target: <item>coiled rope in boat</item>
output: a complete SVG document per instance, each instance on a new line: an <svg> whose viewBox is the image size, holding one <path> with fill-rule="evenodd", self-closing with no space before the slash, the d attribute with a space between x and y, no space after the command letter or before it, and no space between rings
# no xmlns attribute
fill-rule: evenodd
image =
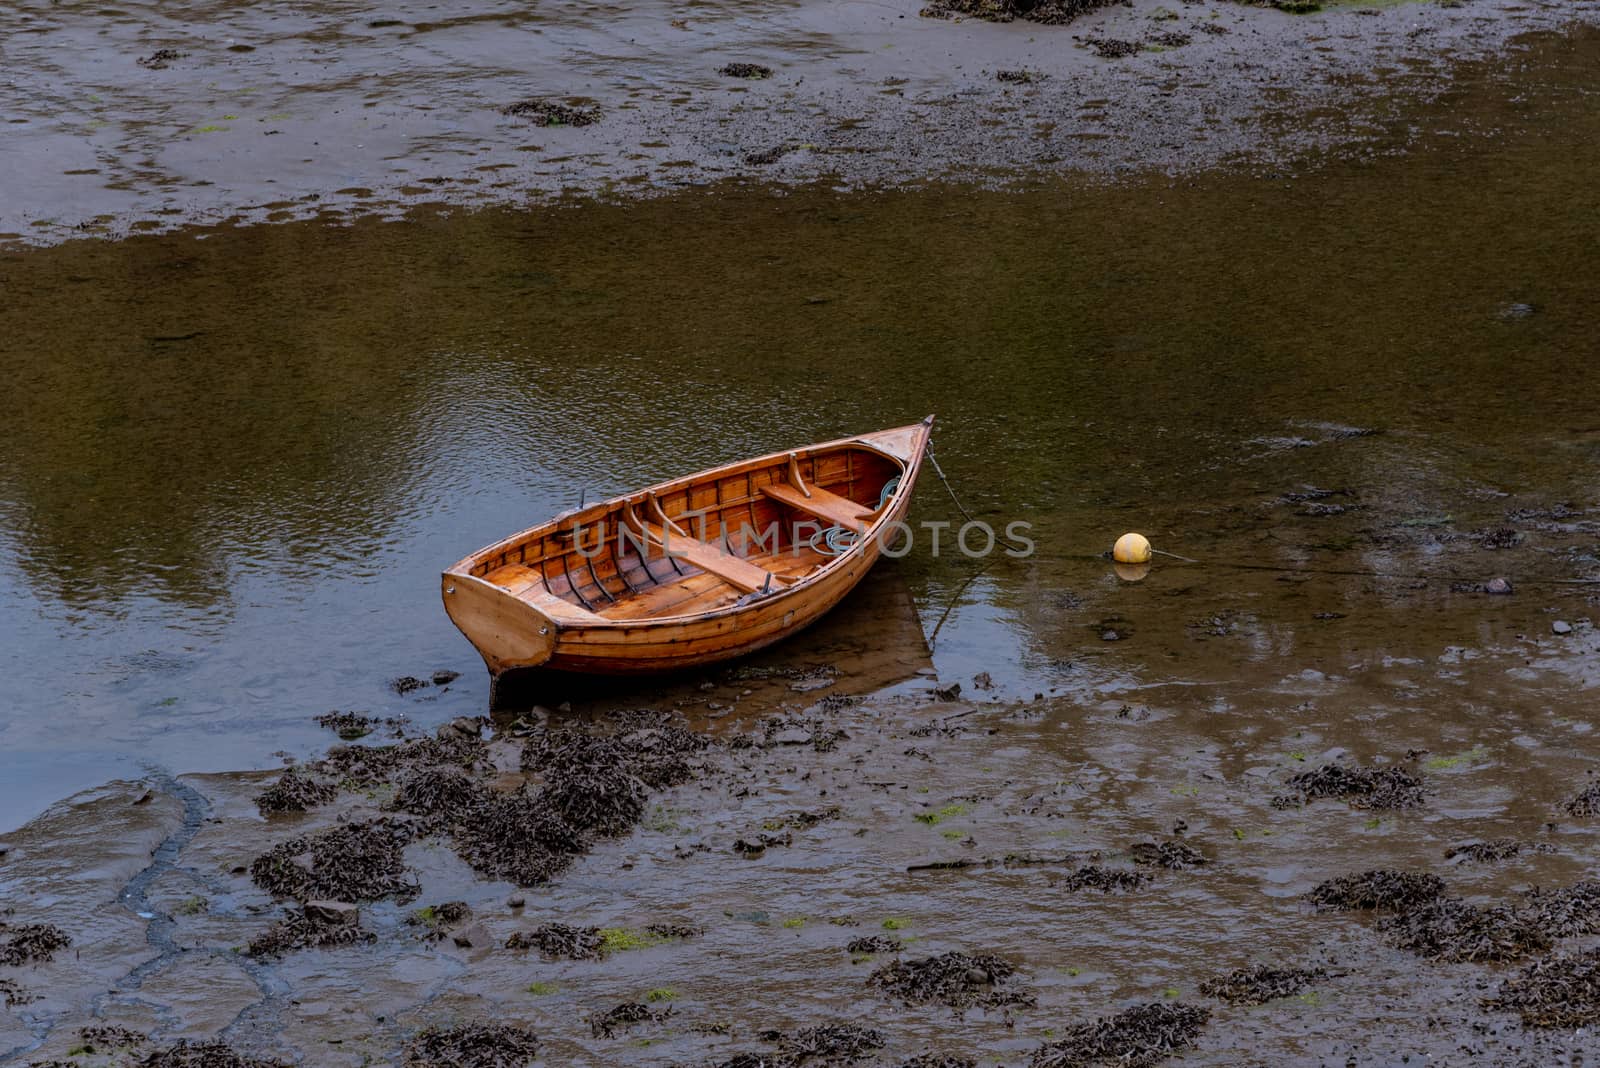
<svg viewBox="0 0 1600 1068"><path fill-rule="evenodd" d="M860 535L858 531L839 525L833 525L815 532L806 542L807 547L822 555L832 557L847 551L859 541ZM896 491L900 482L900 476L895 476L886 482L880 494L880 498L874 511L881 511Z"/></svg>

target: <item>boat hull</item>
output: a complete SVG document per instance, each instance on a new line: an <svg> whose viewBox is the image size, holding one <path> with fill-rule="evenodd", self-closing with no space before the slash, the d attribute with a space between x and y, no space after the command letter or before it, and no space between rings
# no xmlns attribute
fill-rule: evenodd
<svg viewBox="0 0 1600 1068"><path fill-rule="evenodd" d="M713 610L643 619L605 619L535 590L531 601L508 595L506 589L473 572L485 569L482 560L518 540L528 542L552 524L542 525L463 560L442 575L442 597L451 618L482 655L492 676L537 669L575 674L630 675L661 673L703 666L749 654L792 635L815 622L841 601L881 557L886 539L891 545L907 513L932 426L932 417L920 424L809 447L803 454L823 456L841 447L869 447L900 465L899 483L854 545L787 587ZM586 516L678 491L697 486L801 455L797 450L716 468L592 506Z"/></svg>

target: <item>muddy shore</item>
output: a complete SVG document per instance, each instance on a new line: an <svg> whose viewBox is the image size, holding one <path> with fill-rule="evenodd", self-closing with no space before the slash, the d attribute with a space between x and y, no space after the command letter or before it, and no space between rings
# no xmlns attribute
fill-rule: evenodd
<svg viewBox="0 0 1600 1068"><path fill-rule="evenodd" d="M1314 708L1185 720L1177 707L1151 701L1091 715L1058 700L976 705L939 699L929 692L870 702L799 692L768 715L724 715L697 732L672 715L645 712L599 724L538 712L509 721L456 720L433 735L400 735L386 724L291 773L212 775L112 784L62 804L5 839L5 936L27 924L54 924L71 944L1 971L10 1003L0 1015L1 1060L22 1064L238 1064L219 1046L201 1054L178 1045L216 1043L267 1063L521 1064L534 1043L546 1064L1098 1064L1095 1042L1137 1064L1182 1052L1184 1064L1587 1064L1600 1007L1595 988L1536 990L1539 1009L1568 1012L1549 1027L1500 1003L1529 965L1579 954L1600 930L1600 887L1588 881L1598 823L1581 803L1590 761L1569 743L1577 723L1552 715L1480 724L1467 750L1450 725L1395 712ZM565 809L585 840L549 878L484 878L484 858L451 825L449 791L418 789L419 773L475 785L491 798L543 797L574 762L572 744L598 746L638 775L644 802L618 826ZM736 681L697 690L699 711L739 701ZM1481 951L1471 924L1499 907L1496 952ZM1434 882L1390 899L1372 870ZM1369 772L1417 784L1404 798L1373 790ZM404 823L399 854L369 845ZM336 857L318 853L330 832L343 842ZM1366 877L1370 901L1339 887ZM606 813L619 794L590 791ZM1506 942L1511 914L1527 933ZM332 784L308 797L294 783ZM337 892L345 903L301 905ZM322 882L281 881L298 870Z"/></svg>
<svg viewBox="0 0 1600 1068"><path fill-rule="evenodd" d="M1504 50L1518 34L1600 21L1596 0L1333 3L1310 15L1219 0L1137 0L1091 11L1065 25L922 17L920 0L551 8L484 0L454 6L446 18L429 6L192 4L178 10L141 4L87 11L29 0L0 12L6 67L0 93L7 151L0 155L0 242L42 244L88 234L114 236L202 223L395 215L414 205L526 204L571 193L604 197L648 194L730 180L884 186L953 178L1002 184L1068 172L1191 171L1223 165L1281 168L1310 152L1392 150L1395 130L1359 103L1448 93L1452 64Z"/></svg>

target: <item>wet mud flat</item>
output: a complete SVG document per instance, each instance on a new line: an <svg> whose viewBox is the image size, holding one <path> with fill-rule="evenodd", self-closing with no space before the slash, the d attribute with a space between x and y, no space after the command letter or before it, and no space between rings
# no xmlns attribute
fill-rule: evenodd
<svg viewBox="0 0 1600 1068"><path fill-rule="evenodd" d="M1139 0L1124 4L923 3L919 0L591 7L473 0L442 14L430 5L268 4L122 5L91 10L27 0L0 12L7 67L0 96L8 152L0 160L0 241L30 243L173 228L186 223L395 214L414 204L518 204L567 193L623 197L735 179L889 185L945 178L1009 181L1065 172L1191 171L1227 163L1278 167L1308 151L1336 147L1361 155L1388 141L1383 123L1349 108L1397 94L1430 97L1446 92L1455 63L1503 51L1517 34L1600 21L1595 0L1275 3Z"/></svg>
<svg viewBox="0 0 1600 1068"><path fill-rule="evenodd" d="M488 718L464 715L427 734L341 716L324 756L274 772L115 783L64 803L4 839L0 1038L8 1063L103 1065L431 1064L916 1065L1392 1064L1405 1057L1442 1063L1577 1064L1594 1055L1600 1010L1594 756L1573 740L1580 723L1544 708L1509 708L1462 750L1453 717L1350 707L1345 698L1209 714L1180 699L1090 708L1070 698L963 702L934 679L891 698L862 699L799 686L787 700L741 714L745 680L722 677L653 708L592 716L535 709Z"/></svg>

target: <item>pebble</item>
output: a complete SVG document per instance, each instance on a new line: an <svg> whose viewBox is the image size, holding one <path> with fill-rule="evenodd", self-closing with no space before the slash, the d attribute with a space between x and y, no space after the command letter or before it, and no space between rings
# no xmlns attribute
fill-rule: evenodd
<svg viewBox="0 0 1600 1068"><path fill-rule="evenodd" d="M1555 635L1566 635L1571 633L1573 628L1571 624L1565 621L1557 620L1552 625L1552 630Z"/></svg>
<svg viewBox="0 0 1600 1068"><path fill-rule="evenodd" d="M1492 595L1508 595L1512 593L1514 588L1510 582L1503 577L1496 577L1488 582L1485 587L1485 592Z"/></svg>
<svg viewBox="0 0 1600 1068"><path fill-rule="evenodd" d="M507 906L514 909L525 907L525 897L520 894L513 894L507 900Z"/></svg>

